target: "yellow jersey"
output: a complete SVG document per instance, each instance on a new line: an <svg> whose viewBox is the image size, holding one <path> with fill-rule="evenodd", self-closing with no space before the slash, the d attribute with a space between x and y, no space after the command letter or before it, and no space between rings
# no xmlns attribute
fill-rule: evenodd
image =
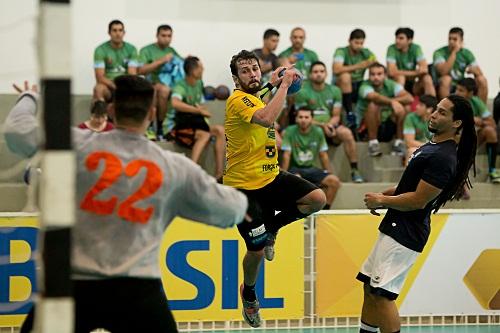
<svg viewBox="0 0 500 333"><path fill-rule="evenodd" d="M272 182L279 173L279 168L274 126L267 128L251 122L253 115L256 111L265 107L265 103L259 98L235 88L232 94L228 99L226 104L225 123L226 147L226 168L224 173L223 182L225 185L248 190L259 189Z"/></svg>

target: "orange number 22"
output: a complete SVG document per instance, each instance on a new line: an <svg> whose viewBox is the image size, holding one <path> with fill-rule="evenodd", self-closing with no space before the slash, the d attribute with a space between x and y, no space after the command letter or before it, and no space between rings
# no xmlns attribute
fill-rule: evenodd
<svg viewBox="0 0 500 333"><path fill-rule="evenodd" d="M95 171L99 165L100 161L103 160L105 164L103 172L98 180L90 190L89 190L80 204L81 209L101 215L108 215L113 213L118 203L118 198L115 196L105 200L94 199L98 194L114 184L122 174L128 177L135 177L142 168L146 168L146 176L142 185L131 195L119 204L117 213L119 217L131 222L144 224L148 222L155 208L151 205L145 209L134 207L134 203L144 199L152 195L160 188L163 181L163 175L159 167L154 163L150 161L141 159L129 161L124 170L120 160L112 153L100 151L90 154L85 161L86 168L90 171Z"/></svg>

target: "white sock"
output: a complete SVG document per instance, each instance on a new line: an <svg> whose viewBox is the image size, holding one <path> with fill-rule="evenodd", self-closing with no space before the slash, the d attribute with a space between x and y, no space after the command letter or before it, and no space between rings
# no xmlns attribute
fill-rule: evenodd
<svg viewBox="0 0 500 333"><path fill-rule="evenodd" d="M396 146L404 142L403 141L402 139L401 139L395 139L394 144Z"/></svg>
<svg viewBox="0 0 500 333"><path fill-rule="evenodd" d="M379 141L376 139L372 139L374 140L369 140L369 146L371 146L375 144L379 144Z"/></svg>

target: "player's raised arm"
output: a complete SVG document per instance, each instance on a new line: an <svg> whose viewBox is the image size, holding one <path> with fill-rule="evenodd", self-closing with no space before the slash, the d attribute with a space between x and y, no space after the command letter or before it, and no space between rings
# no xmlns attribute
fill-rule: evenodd
<svg viewBox="0 0 500 333"><path fill-rule="evenodd" d="M9 113L5 121L4 128L4 133L6 142L10 150L15 153L25 157L30 157L35 154L41 140L41 136L38 123L36 117L38 94L38 90L36 85L30 86L26 80L23 88L13 84L14 88L21 94L15 105Z"/></svg>

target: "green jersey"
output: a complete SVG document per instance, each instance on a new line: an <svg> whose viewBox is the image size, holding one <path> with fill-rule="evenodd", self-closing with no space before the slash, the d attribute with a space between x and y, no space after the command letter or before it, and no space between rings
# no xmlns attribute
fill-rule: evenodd
<svg viewBox="0 0 500 333"><path fill-rule="evenodd" d="M390 45L388 48L386 58L387 63L395 63L399 71L400 70L412 71L416 70L417 65L420 61L425 60L425 58L421 48L418 44L411 43L407 52L403 52L397 49L395 44Z"/></svg>
<svg viewBox="0 0 500 333"><path fill-rule="evenodd" d="M375 60L376 58L374 54L370 50L366 48L361 49L358 53L352 55L348 46L346 47L337 48L334 54L334 58L333 63L341 63L344 65L348 66L356 64L366 60ZM351 82L359 82L363 80L364 74L366 69L359 69L351 72Z"/></svg>
<svg viewBox="0 0 500 333"><path fill-rule="evenodd" d="M424 120L418 115L414 112L411 112L405 117L404 124L403 134L415 134L415 140L422 142L426 142L430 140L432 136L428 128L428 121Z"/></svg>
<svg viewBox="0 0 500 333"><path fill-rule="evenodd" d="M367 80L363 81L360 87L358 100L356 106L357 118L359 122L363 117L369 103L367 96L369 93L374 92L386 97L393 98L399 95L400 92L404 90L402 86L396 82L390 79L385 79L381 87L376 89L371 83L371 81ZM381 120L384 121L389 117L392 110L390 106L382 108Z"/></svg>
<svg viewBox="0 0 500 333"><path fill-rule="evenodd" d="M151 63L164 56L168 54L173 54L178 57L181 58L174 48L170 47L165 47L167 48L161 49L155 42L142 48L139 53L139 64L140 66ZM151 82L156 83L160 82L159 76L163 66L160 66L152 72L147 75L147 77Z"/></svg>
<svg viewBox="0 0 500 333"><path fill-rule="evenodd" d="M317 55L314 51L304 48L303 53L298 53L294 52L292 48L290 47L279 54L279 58L286 58L294 54L297 59L295 63L295 68L301 72L306 79L308 76L311 64L319 59Z"/></svg>
<svg viewBox="0 0 500 333"><path fill-rule="evenodd" d="M473 96L470 100L471 105L473 110L474 117L487 118L493 115L491 113L488 109L487 106L479 97L475 96Z"/></svg>
<svg viewBox="0 0 500 333"><path fill-rule="evenodd" d="M112 80L118 76L127 74L129 67L138 67L138 57L136 48L131 43L124 42L121 48L113 48L110 41L106 41L97 47L94 52L94 69L103 68L105 71L105 75L107 78Z"/></svg>
<svg viewBox="0 0 500 333"><path fill-rule="evenodd" d="M283 138L281 150L286 151L291 151L291 156L290 167L294 167L305 168L312 167L317 159L320 152L328 151L328 148L323 131L319 126L312 125L307 133L301 133L299 129L298 125L292 125L287 127Z"/></svg>
<svg viewBox="0 0 500 333"><path fill-rule="evenodd" d="M455 83L461 79L465 77L465 71L468 66L476 66L478 65L474 56L472 52L466 48L462 48L457 52L455 61L450 71L450 75ZM433 57L433 61L434 65L446 62L449 57L451 53L447 45L434 52Z"/></svg>
<svg viewBox="0 0 500 333"><path fill-rule="evenodd" d="M302 88L299 91L295 96L295 110L298 110L303 107L307 107L313 111L313 116L315 120L321 123L327 123L332 117L334 108L342 107L342 94L339 88L330 84L326 84L323 90L319 91L314 89L310 81L308 80L303 82Z"/></svg>
<svg viewBox="0 0 500 333"><path fill-rule="evenodd" d="M183 80L178 81L172 89L171 98L177 98L183 102L192 106L196 106L205 103L203 91L204 86L202 80L198 80L194 85L190 85L185 79L181 79ZM183 112L178 112L172 108L169 108L166 118L164 127L167 132L171 131L175 126L176 121L183 120L187 117L194 115L194 114Z"/></svg>

